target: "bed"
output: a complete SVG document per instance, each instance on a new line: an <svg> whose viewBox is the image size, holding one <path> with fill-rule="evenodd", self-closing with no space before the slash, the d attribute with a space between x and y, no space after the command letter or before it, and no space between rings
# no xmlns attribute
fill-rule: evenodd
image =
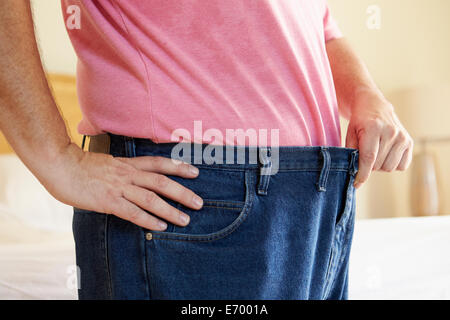
<svg viewBox="0 0 450 320"><path fill-rule="evenodd" d="M52 198L14 154L0 156L0 299L76 299L76 270L74 246L71 230L72 209ZM450 216L425 218L401 218L370 220L357 220L350 265L349 299L450 299Z"/></svg>
<svg viewBox="0 0 450 320"><path fill-rule="evenodd" d="M450 216L439 216L437 217L405 218L398 218L367 220L359 220L356 224L350 263L349 298L355 299L450 299Z"/></svg>
<svg viewBox="0 0 450 320"><path fill-rule="evenodd" d="M1 219L0 224L0 299L76 299L76 271L74 255L74 244L70 232L44 231L12 219Z"/></svg>
<svg viewBox="0 0 450 320"><path fill-rule="evenodd" d="M76 273L74 253L74 244L71 233L72 209L56 200L48 193L15 155L11 154L0 155L0 299L76 299Z"/></svg>

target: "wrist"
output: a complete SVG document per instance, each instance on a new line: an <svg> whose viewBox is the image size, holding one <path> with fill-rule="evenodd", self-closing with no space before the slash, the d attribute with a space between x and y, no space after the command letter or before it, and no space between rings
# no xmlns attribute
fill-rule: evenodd
<svg viewBox="0 0 450 320"><path fill-rule="evenodd" d="M43 160L39 161L40 165L36 169L35 175L47 189L47 190L52 189L54 182L59 180L66 175L69 170L68 169L74 168L76 164L80 162L84 155L84 151L74 143L70 142L69 143L58 148L55 148L50 157L48 157L47 161Z"/></svg>
<svg viewBox="0 0 450 320"><path fill-rule="evenodd" d="M353 98L350 103L350 112L352 113L356 111L360 108L364 108L372 105L385 106L390 108L394 108L393 107L378 88L368 87L359 87L354 90Z"/></svg>

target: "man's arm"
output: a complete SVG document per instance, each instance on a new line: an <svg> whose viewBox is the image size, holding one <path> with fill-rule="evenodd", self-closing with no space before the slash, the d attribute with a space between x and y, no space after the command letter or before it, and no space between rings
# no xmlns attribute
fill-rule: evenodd
<svg viewBox="0 0 450 320"><path fill-rule="evenodd" d="M36 44L29 0L0 0L0 128L15 151L24 163L54 197L63 202L84 209L114 214L148 229L165 230L166 224L143 210L147 210L164 219L179 225L186 225L190 218L180 211L170 206L157 195L158 193L184 204L194 209L199 209L202 205L202 199L190 191L164 175L176 175L188 178L195 178L198 174L198 169L190 165L159 157L115 158L109 155L85 152L71 142L67 130L49 89Z"/></svg>
<svg viewBox="0 0 450 320"><path fill-rule="evenodd" d="M30 170L36 173L41 181L47 178L41 175L43 166L52 165L61 158L61 154L73 148L65 126L50 92L41 63L35 39L29 2L21 0L17 1L12 0L0 1L0 103L1 107L0 126L8 141Z"/></svg>
<svg viewBox="0 0 450 320"><path fill-rule="evenodd" d="M390 171L397 170L406 170L412 160L413 140L400 122L395 113L393 106L389 103L375 84L363 62L354 52L346 40L342 38L330 40L326 43L326 47L333 75L337 96L340 114L345 118L350 120L346 140L346 147L359 149L359 170L355 182L356 189L363 184L369 177L372 170Z"/></svg>

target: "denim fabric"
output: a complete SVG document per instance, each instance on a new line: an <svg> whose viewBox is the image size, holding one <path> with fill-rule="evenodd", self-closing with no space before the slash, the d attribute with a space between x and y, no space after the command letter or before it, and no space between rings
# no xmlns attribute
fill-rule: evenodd
<svg viewBox="0 0 450 320"><path fill-rule="evenodd" d="M259 156L256 163L250 163L251 151L260 152L263 148L241 147L245 154L246 163L238 163L235 154L234 163L212 164L195 156L187 157L201 170L197 179L172 178L200 195L205 200L202 210L191 210L168 199L164 199L191 216L190 225L182 227L168 223L168 229L163 232L146 230L114 216L96 213L74 208L73 228L76 245L77 263L80 269L79 299L346 299L349 257L355 217L355 190L353 183L357 170L359 152L355 149L315 146L311 147L282 147L275 149L278 155L277 172L272 175L264 174L264 170L273 166L269 157ZM111 135L110 153L114 156L131 157L148 155L170 157L174 144L155 144L148 140ZM201 151L208 147L199 145Z"/></svg>

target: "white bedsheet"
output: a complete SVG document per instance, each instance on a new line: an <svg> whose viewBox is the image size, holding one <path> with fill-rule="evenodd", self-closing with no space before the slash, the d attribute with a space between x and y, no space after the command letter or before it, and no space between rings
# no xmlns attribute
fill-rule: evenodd
<svg viewBox="0 0 450 320"><path fill-rule="evenodd" d="M450 216L429 218L406 218L357 221L350 267L349 299L450 299ZM0 213L0 299L76 299L74 243L71 232L59 232L41 231L12 219L2 219Z"/></svg>
<svg viewBox="0 0 450 320"><path fill-rule="evenodd" d="M403 218L372 220L362 220L357 222L350 262L349 299L450 299L450 216L442 216L440 217L414 218Z"/></svg>
<svg viewBox="0 0 450 320"><path fill-rule="evenodd" d="M71 232L62 232L42 231L13 219L1 219L0 224L0 299L77 299L76 286L76 274L73 238Z"/></svg>

